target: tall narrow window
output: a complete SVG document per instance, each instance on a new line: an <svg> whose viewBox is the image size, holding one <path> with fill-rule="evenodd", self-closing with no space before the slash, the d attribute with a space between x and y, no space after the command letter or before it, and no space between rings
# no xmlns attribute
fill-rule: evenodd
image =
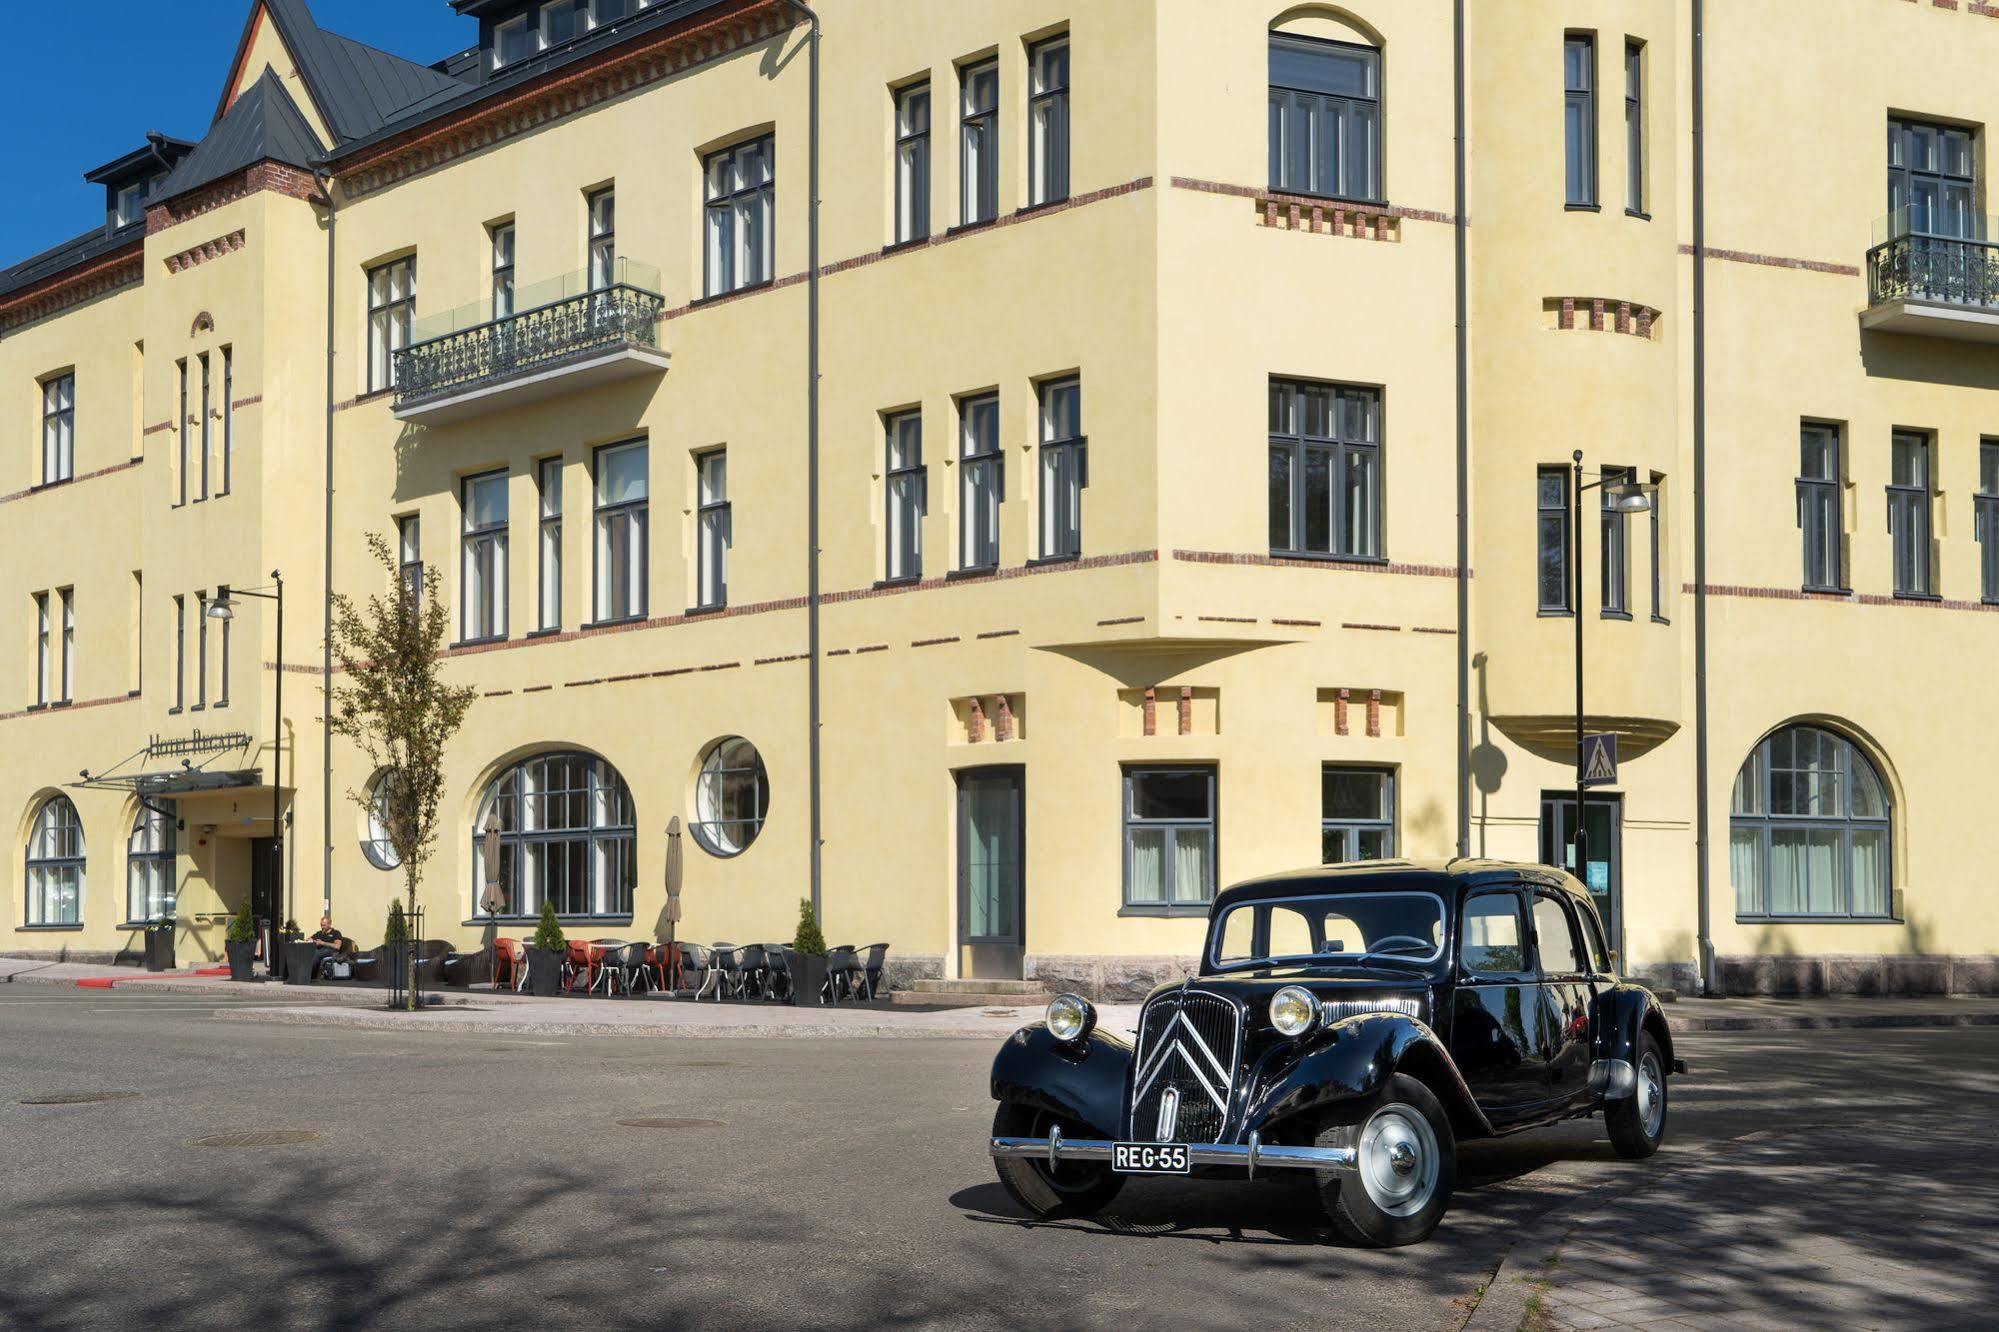
<svg viewBox="0 0 1999 1332"><path fill-rule="evenodd" d="M923 460L921 412L913 410L887 417L885 424L886 440L886 575L889 580L920 579L922 570L921 523L927 507L927 476Z"/></svg>
<svg viewBox="0 0 1999 1332"><path fill-rule="evenodd" d="M133 570L132 575L131 631L132 670L131 691L135 695L143 691L145 651L144 579L142 570Z"/></svg>
<svg viewBox="0 0 1999 1332"><path fill-rule="evenodd" d="M406 515L396 519L400 581L406 609L412 614L420 614L423 596L424 567L422 562L420 518L416 515Z"/></svg>
<svg viewBox="0 0 1999 1332"><path fill-rule="evenodd" d="M1630 582L1627 515L1618 509L1612 488L1618 483L1636 478L1634 469L1606 466L1603 472L1603 484L1600 490L1601 556L1601 613L1606 616L1625 617L1629 616L1629 590Z"/></svg>
<svg viewBox="0 0 1999 1332"><path fill-rule="evenodd" d="M1890 235L1983 240L1982 216L1977 210L1978 188L1974 134L1970 129L1891 118L1888 129Z"/></svg>
<svg viewBox="0 0 1999 1332"><path fill-rule="evenodd" d="M466 478L461 483L462 535L461 616L460 636L465 642L503 638L507 635L508 565L508 477L505 470Z"/></svg>
<svg viewBox="0 0 1999 1332"><path fill-rule="evenodd" d="M1375 768L1353 768L1325 765L1322 770L1322 863L1330 864L1393 858L1395 852L1395 784L1392 770Z"/></svg>
<svg viewBox="0 0 1999 1332"><path fill-rule="evenodd" d="M710 155L706 160L706 295L715 296L770 281L773 275L774 191L774 138L768 135Z"/></svg>
<svg viewBox="0 0 1999 1332"><path fill-rule="evenodd" d="M1087 482L1087 444L1080 421L1080 380L1072 377L1041 384L1039 391L1040 441L1041 557L1046 558L1076 557L1081 553L1080 521L1081 493Z"/></svg>
<svg viewBox="0 0 1999 1332"><path fill-rule="evenodd" d="M997 216L998 170L998 61L988 60L960 69L961 113L961 225L971 225L991 221Z"/></svg>
<svg viewBox="0 0 1999 1332"><path fill-rule="evenodd" d="M1839 426L1806 421L1801 424L1801 460L1797 486L1798 523L1802 536L1803 564L1803 587L1808 590L1843 590L1843 530L1841 488L1842 440Z"/></svg>
<svg viewBox="0 0 1999 1332"><path fill-rule="evenodd" d="M545 632L559 629L562 619L562 560L563 460L559 457L541 459L537 466L539 522L538 595L538 627Z"/></svg>
<svg viewBox="0 0 1999 1332"><path fill-rule="evenodd" d="M219 652L216 707L228 707L230 694L232 618L218 621ZM218 587L218 600L229 601L229 586L225 584Z"/></svg>
<svg viewBox="0 0 1999 1332"><path fill-rule="evenodd" d="M1571 612L1572 567L1570 561L1570 469L1557 466L1545 466L1537 469L1537 560L1538 610L1546 615Z"/></svg>
<svg viewBox="0 0 1999 1332"><path fill-rule="evenodd" d="M177 809L171 802L158 802L140 807L128 840L128 922L141 923L171 919L176 913L177 885L175 879Z"/></svg>
<svg viewBox="0 0 1999 1332"><path fill-rule="evenodd" d="M1213 898L1216 868L1216 810L1215 769L1197 768L1132 768L1125 770L1125 832L1124 899L1127 908L1166 910L1182 907L1198 911Z"/></svg>
<svg viewBox="0 0 1999 1332"><path fill-rule="evenodd" d="M1380 51L1368 46L1273 33L1269 50L1268 131L1269 182L1272 190L1375 202L1382 197Z"/></svg>
<svg viewBox="0 0 1999 1332"><path fill-rule="evenodd" d="M220 495L230 494L233 476L233 347L225 346L220 349L222 368L222 392L219 410L222 418L221 469Z"/></svg>
<svg viewBox="0 0 1999 1332"><path fill-rule="evenodd" d="M34 594L37 628L35 704L45 706L52 700L52 657L53 649L50 598L46 591Z"/></svg>
<svg viewBox="0 0 1999 1332"><path fill-rule="evenodd" d="M1931 574L1931 440L1927 434L1911 431L1894 431L1891 446L1891 481L1887 488L1889 530L1893 554L1893 588L1895 595L1928 596L1933 594Z"/></svg>
<svg viewBox="0 0 1999 1332"><path fill-rule="evenodd" d="M594 618L601 623L645 616L648 604L648 446L642 442L600 448L596 455L595 498L596 554Z"/></svg>
<svg viewBox="0 0 1999 1332"><path fill-rule="evenodd" d="M490 230L491 252L491 294L492 316L495 320L508 318L514 314L515 270L515 223L507 222L494 225Z"/></svg>
<svg viewBox="0 0 1999 1332"><path fill-rule="evenodd" d="M209 354L203 352L197 358L200 372L199 423L200 460L197 473L199 485L196 500L205 500L210 495L210 467L213 448L211 374Z"/></svg>
<svg viewBox="0 0 1999 1332"><path fill-rule="evenodd" d="M58 702L68 703L74 700L75 668L75 617L73 587L59 589L57 595L60 605L60 665Z"/></svg>
<svg viewBox="0 0 1999 1332"><path fill-rule="evenodd" d="M895 95L896 139L896 211L894 240L899 243L925 239L930 233L930 84L925 81L899 89Z"/></svg>
<svg viewBox="0 0 1999 1332"><path fill-rule="evenodd" d="M695 460L698 476L698 500L697 605L702 608L716 608L727 604L727 559L732 540L731 506L728 499L726 451L718 450L696 456Z"/></svg>
<svg viewBox="0 0 1999 1332"><path fill-rule="evenodd" d="M43 451L42 484L46 485L72 479L74 474L74 374L63 374L43 381Z"/></svg>
<svg viewBox="0 0 1999 1332"><path fill-rule="evenodd" d="M1565 111L1564 117L1566 203L1572 207L1595 207L1597 203L1597 164L1595 90L1595 39L1588 35L1569 35L1564 42Z"/></svg>
<svg viewBox="0 0 1999 1332"><path fill-rule="evenodd" d="M999 395L989 394L961 401L960 567L967 570L996 568L1000 559L999 508L1004 496L1004 463L999 440Z"/></svg>
<svg viewBox="0 0 1999 1332"><path fill-rule="evenodd" d="M197 591L196 596L197 600L195 630L197 651L196 658L196 684L194 710L204 710L207 705L208 667L208 609L211 603L205 591Z"/></svg>
<svg viewBox="0 0 1999 1332"><path fill-rule="evenodd" d="M176 472L178 505L185 505L189 498L189 468L192 460L189 427L189 384L187 363L184 359L177 362L179 411L176 418L177 460Z"/></svg>
<svg viewBox="0 0 1999 1332"><path fill-rule="evenodd" d="M1654 471L1651 475L1651 507L1648 513L1649 537L1650 597L1650 614L1653 621L1666 622L1665 603L1665 552L1663 526L1663 511L1665 496L1665 476Z"/></svg>
<svg viewBox="0 0 1999 1332"><path fill-rule="evenodd" d="M1270 539L1273 554L1322 555L1369 559L1381 557L1381 488L1380 395L1375 389L1275 380L1270 383Z"/></svg>
<svg viewBox="0 0 1999 1332"><path fill-rule="evenodd" d="M185 596L176 594L172 599L174 608L176 648L175 661L175 702L172 711L180 713L185 703L185 670L186 658L185 647L186 629Z"/></svg>
<svg viewBox="0 0 1999 1332"><path fill-rule="evenodd" d="M1625 118L1627 161L1627 212L1642 215L1645 211L1645 173L1643 119L1643 43L1628 40L1625 49Z"/></svg>
<svg viewBox="0 0 1999 1332"><path fill-rule="evenodd" d="M369 333L368 390L374 392L393 387L396 381L395 353L409 345L415 300L415 259L413 255L372 268L368 273Z"/></svg>
<svg viewBox="0 0 1999 1332"><path fill-rule="evenodd" d="M606 188L587 196L589 239L589 282L592 290L602 289L616 283L616 206L614 189ZM511 269L511 240L510 236L509 255Z"/></svg>
<svg viewBox="0 0 1999 1332"><path fill-rule="evenodd" d="M1980 447L1980 486L1974 501L1975 535L1980 545L1982 599L1988 603L1999 603L1999 439L1988 438L1982 441Z"/></svg>
<svg viewBox="0 0 1999 1332"><path fill-rule="evenodd" d="M1069 140L1069 93L1070 53L1067 35L1046 40L1030 48L1028 55L1030 79L1029 118L1029 206L1037 206L1066 199L1069 194L1070 161Z"/></svg>

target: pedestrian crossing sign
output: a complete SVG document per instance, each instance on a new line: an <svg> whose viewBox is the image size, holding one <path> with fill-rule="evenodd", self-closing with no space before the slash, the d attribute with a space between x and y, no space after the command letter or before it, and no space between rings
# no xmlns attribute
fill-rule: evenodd
<svg viewBox="0 0 1999 1332"><path fill-rule="evenodd" d="M1579 746L1578 762L1579 782L1585 787L1613 785L1617 783L1617 737L1615 733L1585 734Z"/></svg>

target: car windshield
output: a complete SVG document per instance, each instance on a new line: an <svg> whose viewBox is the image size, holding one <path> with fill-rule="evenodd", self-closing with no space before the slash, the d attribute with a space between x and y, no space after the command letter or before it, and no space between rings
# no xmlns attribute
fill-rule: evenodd
<svg viewBox="0 0 1999 1332"><path fill-rule="evenodd" d="M1217 968L1237 968L1275 962L1332 963L1393 960L1424 965L1441 956L1445 916L1441 899L1432 893L1412 891L1340 894L1246 902L1228 909L1214 925L1211 959Z"/></svg>

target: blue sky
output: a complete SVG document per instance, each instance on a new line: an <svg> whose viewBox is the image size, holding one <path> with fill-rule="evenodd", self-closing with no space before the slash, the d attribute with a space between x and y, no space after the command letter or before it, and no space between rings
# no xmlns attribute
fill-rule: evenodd
<svg viewBox="0 0 1999 1332"><path fill-rule="evenodd" d="M103 221L103 188L83 182L82 173L141 145L147 129L198 140L207 128L253 0L67 0L37 5L33 40L19 40L25 29L13 24L15 39L0 44L0 89L5 91L5 121L0 133L0 198L0 267L6 267ZM307 0L322 27L426 64L476 40L476 24L453 13L446 0Z"/></svg>

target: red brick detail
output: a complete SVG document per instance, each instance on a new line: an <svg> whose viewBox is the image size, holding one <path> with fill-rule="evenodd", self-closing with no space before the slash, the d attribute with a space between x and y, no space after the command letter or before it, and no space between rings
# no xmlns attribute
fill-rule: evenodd
<svg viewBox="0 0 1999 1332"><path fill-rule="evenodd" d="M1651 308L1640 306L1636 312L1636 336L1649 340L1652 336L1652 332L1655 313Z"/></svg>
<svg viewBox="0 0 1999 1332"><path fill-rule="evenodd" d="M1615 332L1626 335L1632 331L1632 307L1629 301L1619 301L1616 308L1615 323Z"/></svg>
<svg viewBox="0 0 1999 1332"><path fill-rule="evenodd" d="M78 475L68 480L40 486L33 486L0 496L0 504L10 503L44 493L64 490L79 484L126 470L139 464L143 459L132 459Z"/></svg>
<svg viewBox="0 0 1999 1332"><path fill-rule="evenodd" d="M1154 687L1147 687L1144 692L1143 701L1143 735L1149 737L1155 736L1157 732L1156 705L1156 691Z"/></svg>
<svg viewBox="0 0 1999 1332"><path fill-rule="evenodd" d="M1270 621L1274 626L1291 627L1304 627L1315 628L1322 627L1322 621L1311 619L1285 618L1274 618Z"/></svg>
<svg viewBox="0 0 1999 1332"><path fill-rule="evenodd" d="M1591 331L1604 331L1604 326L1605 301L1601 298L1592 298L1590 308L1590 322L1589 327Z"/></svg>
<svg viewBox="0 0 1999 1332"><path fill-rule="evenodd" d="M1142 615L1136 615L1097 620L1097 627L1112 627L1132 624L1143 623L1146 618Z"/></svg>
<svg viewBox="0 0 1999 1332"><path fill-rule="evenodd" d="M1001 630L984 631L977 634L977 640L989 640L1020 635L1020 629L1005 629Z"/></svg>
<svg viewBox="0 0 1999 1332"><path fill-rule="evenodd" d="M1202 615L1196 618L1201 622L1218 623L1251 624L1257 623L1257 617L1243 616Z"/></svg>
<svg viewBox="0 0 1999 1332"><path fill-rule="evenodd" d="M1178 734L1184 736L1192 734L1192 708L1193 692L1191 686L1182 686L1179 691L1178 708Z"/></svg>
<svg viewBox="0 0 1999 1332"><path fill-rule="evenodd" d="M1457 632L1456 628L1446 627L1417 626L1412 628L1412 632L1420 634L1455 636Z"/></svg>
<svg viewBox="0 0 1999 1332"><path fill-rule="evenodd" d="M257 394L235 400L230 404L233 409L240 409L261 404L263 400L263 395Z"/></svg>
<svg viewBox="0 0 1999 1332"><path fill-rule="evenodd" d="M1572 330L1575 325L1575 299L1571 297L1562 297L1560 303L1558 327L1563 330Z"/></svg>
<svg viewBox="0 0 1999 1332"><path fill-rule="evenodd" d="M1348 710L1351 692L1346 688L1342 688L1337 691L1334 707L1334 731L1337 736L1346 736L1349 731L1349 723Z"/></svg>
<svg viewBox="0 0 1999 1332"><path fill-rule="evenodd" d="M513 690L502 689L500 690L486 691L482 693L481 697L488 699L511 696Z"/></svg>
<svg viewBox="0 0 1999 1332"><path fill-rule="evenodd" d="M90 266L59 272L0 300L0 333L5 333L100 296L143 281L144 266L143 243L135 240L128 246L104 256Z"/></svg>
<svg viewBox="0 0 1999 1332"><path fill-rule="evenodd" d="M1708 247L1705 252L1708 258L1755 265L1768 266L1846 277L1860 277L1862 272L1858 266L1764 254L1712 247ZM1690 256L1695 253L1695 246L1683 243L1679 247L1680 254Z"/></svg>
<svg viewBox="0 0 1999 1332"><path fill-rule="evenodd" d="M188 193L149 207L146 216L146 232L151 235L243 199L267 191L302 200L319 199L318 183L310 171L266 159L234 174Z"/></svg>
<svg viewBox="0 0 1999 1332"><path fill-rule="evenodd" d="M1238 185L1192 177L1172 176L1168 182L1172 188L1255 200L1264 210L1268 225L1275 225L1275 210L1277 206L1308 208L1323 208L1322 202L1307 196L1295 195L1262 187ZM1365 226L1365 219L1412 220L1449 224L1457 220L1451 213L1390 205L1372 206L1348 205L1330 210L1332 234L1346 234L1348 216L1355 217L1355 227Z"/></svg>
<svg viewBox="0 0 1999 1332"><path fill-rule="evenodd" d="M956 635L918 640L913 640L910 645L913 649L931 646L955 644L961 641L960 637Z"/></svg>
<svg viewBox="0 0 1999 1332"><path fill-rule="evenodd" d="M1340 627L1344 629L1386 632L1400 632L1400 626L1358 622L1343 622Z"/></svg>
<svg viewBox="0 0 1999 1332"><path fill-rule="evenodd" d="M755 659L753 665L762 666L806 660L809 654L805 653L793 653L789 654Z"/></svg>
<svg viewBox="0 0 1999 1332"><path fill-rule="evenodd" d="M0 713L0 722L4 722L32 717L62 715L80 710L134 701L142 696L136 692L94 699L77 700L73 702L35 707Z"/></svg>
<svg viewBox="0 0 1999 1332"><path fill-rule="evenodd" d="M1742 585L1709 584L1705 590L1709 596L1800 601L1827 601L1870 606L1889 606L1915 610L1941 610L1982 613L1999 613L1999 604L1960 599L1903 597L1881 594L1806 591L1795 587L1765 587ZM1698 590L1692 582L1683 583L1682 591L1691 594Z"/></svg>
<svg viewBox="0 0 1999 1332"><path fill-rule="evenodd" d="M245 230L240 228L233 232L201 243L166 258L165 265L170 274L176 274L218 257L239 251L245 246Z"/></svg>
<svg viewBox="0 0 1999 1332"><path fill-rule="evenodd" d="M1002 694L996 697L995 741L1003 742L1013 740L1013 716L1008 695Z"/></svg>
<svg viewBox="0 0 1999 1332"><path fill-rule="evenodd" d="M981 743L984 738L984 711L980 699L974 697L969 700L967 723L967 734L969 743Z"/></svg>
<svg viewBox="0 0 1999 1332"><path fill-rule="evenodd" d="M1350 574L1380 574L1454 578L1458 571L1456 566L1397 563L1303 559L1256 554L1175 549L1170 556L1177 562L1299 569ZM1466 570L1468 578L1473 571Z"/></svg>
<svg viewBox="0 0 1999 1332"><path fill-rule="evenodd" d="M1381 690L1377 688L1370 690L1366 711L1366 735L1371 738L1380 738L1380 722Z"/></svg>
<svg viewBox="0 0 1999 1332"><path fill-rule="evenodd" d="M1587 331L1634 335L1650 340L1660 312L1628 300L1604 298L1565 297L1547 297L1542 304L1545 311L1553 314L1555 330L1566 331L1579 329L1578 309L1587 309Z"/></svg>

